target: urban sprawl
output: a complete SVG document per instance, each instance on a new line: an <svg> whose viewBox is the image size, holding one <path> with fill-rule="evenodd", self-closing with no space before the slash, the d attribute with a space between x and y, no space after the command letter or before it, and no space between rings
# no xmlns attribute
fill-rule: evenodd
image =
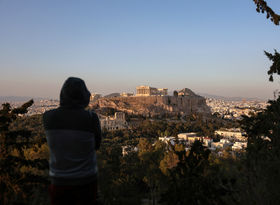
<svg viewBox="0 0 280 205"><path fill-rule="evenodd" d="M234 154L244 150L247 146L247 141L246 134L239 128L228 128L215 131L215 135L219 136L219 141L215 141L207 136L199 136L196 132L186 133L179 133L176 137L172 136L159 136L158 140L168 143L173 144L176 142L184 145L187 151L195 140L199 140L212 151L220 155L224 149L230 149ZM206 104L210 107L212 115L215 115L216 117L228 120L238 120L242 119L242 115L250 116L259 112L266 108L267 104L266 102L251 100L231 101L212 98L206 98ZM129 129L130 126L126 119L125 113L117 112L112 116L106 116L99 114L102 129L112 130L123 129ZM28 115L41 114L48 110L57 108L59 105L59 100L43 99L41 100L36 100L33 106L29 110ZM138 86L136 89L136 96L132 93L122 93L117 97L144 96L150 96L154 95L167 96L168 90L165 88L159 89L146 86ZM131 151L137 151L137 147L123 146L123 155L124 155ZM91 102L103 97L102 95L93 93L91 96ZM13 107L19 106L23 102L10 102ZM181 95L180 91L176 94Z"/></svg>

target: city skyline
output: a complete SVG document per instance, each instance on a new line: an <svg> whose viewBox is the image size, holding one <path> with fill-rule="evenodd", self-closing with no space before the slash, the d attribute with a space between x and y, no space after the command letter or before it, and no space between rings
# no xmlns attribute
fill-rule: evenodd
<svg viewBox="0 0 280 205"><path fill-rule="evenodd" d="M125 0L113 1L83 1L78 3L74 1L15 1L0 1L0 25L2 29L0 36L0 96L22 96L58 98L61 87L67 77L74 76L84 79L90 91L95 93L108 94L114 92L135 92L136 86L147 85L158 88L165 87L170 91L189 88L196 93L205 93L230 97L244 97L273 98L273 91L279 88L279 78L275 77L275 82L269 82L267 72L271 64L264 54L264 49L272 53L274 48L278 50L280 29L266 19L264 14L258 14L252 0L242 0L227 2L220 0L208 2L200 0L195 2L181 1L129 1ZM280 1L273 0L268 2L276 11L280 11Z"/></svg>

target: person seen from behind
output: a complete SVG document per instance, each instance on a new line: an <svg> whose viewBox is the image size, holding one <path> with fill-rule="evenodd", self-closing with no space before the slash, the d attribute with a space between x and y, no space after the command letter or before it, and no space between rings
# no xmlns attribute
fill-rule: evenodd
<svg viewBox="0 0 280 205"><path fill-rule="evenodd" d="M97 114L92 111L85 110L89 103L90 97L90 93L87 88L84 81L80 78L70 77L64 83L60 93L60 106L56 109L45 112L43 116L43 123L50 152L49 171L51 182L49 189L50 200L52 205L60 205L64 204L71 205L91 205L96 204L97 184L97 177L98 171L97 167L96 150L99 149L101 141L101 132L100 123Z"/></svg>

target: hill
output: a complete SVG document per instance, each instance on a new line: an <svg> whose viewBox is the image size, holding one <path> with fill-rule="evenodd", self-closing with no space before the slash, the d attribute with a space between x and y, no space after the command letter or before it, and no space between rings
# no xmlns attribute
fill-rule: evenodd
<svg viewBox="0 0 280 205"><path fill-rule="evenodd" d="M121 97L101 98L94 102L91 106L96 109L108 108L112 108L116 110L132 114L148 116L162 116L167 114L174 115L188 115L192 113L197 113L210 114L210 108L206 105L206 101L203 97L193 94L195 95L183 96L177 96L179 97L171 96L141 96Z"/></svg>

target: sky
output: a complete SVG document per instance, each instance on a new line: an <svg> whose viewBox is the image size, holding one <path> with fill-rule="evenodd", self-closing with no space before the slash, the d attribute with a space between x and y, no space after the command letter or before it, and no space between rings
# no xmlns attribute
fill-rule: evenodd
<svg viewBox="0 0 280 205"><path fill-rule="evenodd" d="M280 26L276 26L266 18L264 14L257 13L253 0L198 0L194 1L186 0L88 0L0 0L0 96L24 96L58 98L62 84L70 76L79 77L85 80L88 88L91 92L105 94L116 92L135 92L138 85L147 85L159 88L167 88L171 91L187 87L198 93L205 93L224 96L253 97L267 99L273 97L273 91L279 89L280 81L276 76L274 82L269 82L267 72L271 63L264 54L264 50L272 52L276 49L280 50ZM280 0L267 0L268 4L278 13L280 13Z"/></svg>

